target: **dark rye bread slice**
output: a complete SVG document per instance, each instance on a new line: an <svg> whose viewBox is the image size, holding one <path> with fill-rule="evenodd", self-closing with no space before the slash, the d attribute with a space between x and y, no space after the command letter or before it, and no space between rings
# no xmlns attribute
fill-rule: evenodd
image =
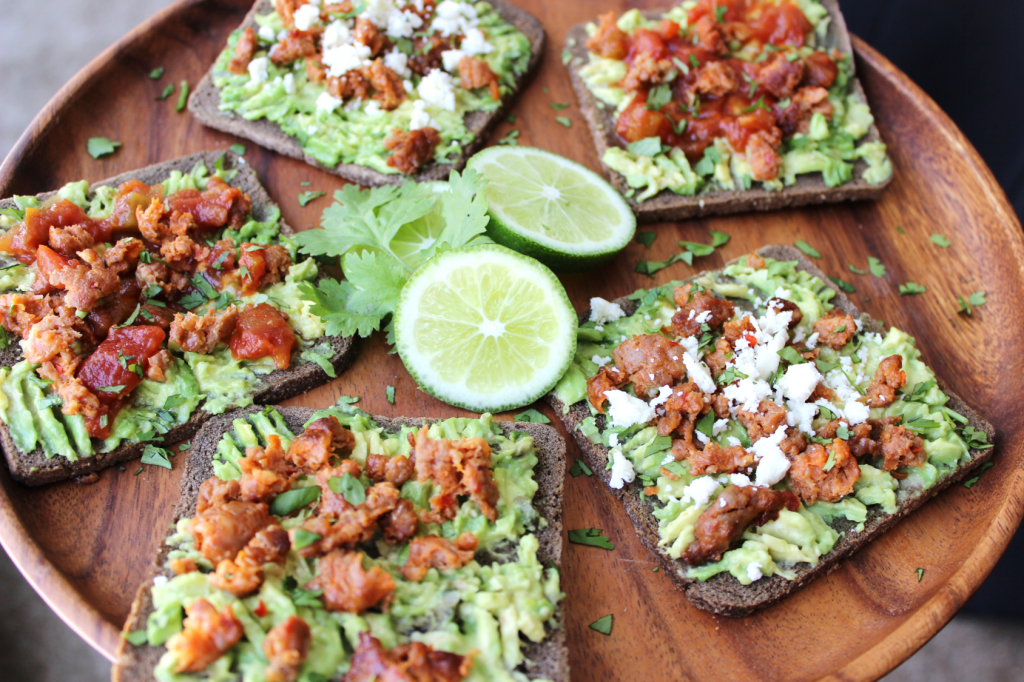
<svg viewBox="0 0 1024 682"><path fill-rule="evenodd" d="M535 507L549 524L534 534L539 541L538 560L547 565L561 566L562 553L562 504L565 462L565 442L554 428L540 424L520 422L494 422L507 434L515 430L534 436L538 459L534 474L538 489L533 502ZM199 489L202 483L213 475L212 459L222 435L232 430L232 419L259 411L259 407L250 407L214 417L197 433L188 455L181 498L176 508L169 536L178 520L194 516ZM557 682L569 682L568 654L565 641L564 617L560 614L541 643L528 643L525 652L524 671L530 679L548 679ZM113 682L148 682L154 679L153 670L166 650L165 646L135 645L121 638L112 675ZM154 609L151 590L154 576L172 578L175 574L165 566L170 549L162 543L153 566L138 591L123 629L125 633L146 629L146 621ZM288 408L276 407L293 433L298 434L316 410L308 408ZM388 432L397 432L404 426L417 427L434 423L437 419L391 418L372 416L373 420Z"/></svg>
<svg viewBox="0 0 1024 682"><path fill-rule="evenodd" d="M679 588L696 607L719 615L742 616L775 603L811 581L836 569L841 561L893 526L933 496L949 486L968 477L992 456L993 449L970 451L972 459L927 491L912 493L901 489L897 494L898 512L889 516L876 507L870 507L862 532L851 532L856 524L843 520L835 521L832 526L843 533L831 552L822 557L817 565L797 564L795 579L791 581L776 575L763 578L745 587L729 573L720 574L704 582L687 577L687 564L670 558L659 549L658 522L653 515L654 506L642 496L642 484L638 481L625 485L621 490L607 489L622 501L639 537ZM577 428L591 413L585 400L570 406L568 413L563 415L563 404L550 393L546 398L561 417L567 429L572 432L590 467L607 486L611 473L607 469L609 448L594 444ZM885 333L885 324L859 311L846 295L832 284L825 274L792 246L765 246L756 253L778 260L798 261L798 268L816 276L837 293L832 302L837 308L861 320L865 331ZM949 398L948 407L966 417L974 428L987 433L990 444L995 438L995 428L937 379L939 385ZM616 301L629 316L639 307L635 301L622 297ZM598 427L604 427L604 415L597 415ZM589 320L589 310L580 316L581 321ZM684 281L696 279L699 274Z"/></svg>
<svg viewBox="0 0 1024 682"><path fill-rule="evenodd" d="M759 187L747 189L705 191L692 196L680 196L667 189L642 202L626 198L639 221L672 221L698 216L733 213L756 210L773 210L804 205L878 198L892 178L878 185L869 184L860 177L867 164L862 159L855 163L853 178L849 182L834 188L827 187L820 173L798 175L796 183L779 191L772 191ZM590 91L579 74L579 68L588 63L586 23L572 28L567 35L566 48L572 56L567 66L583 114L587 121L600 159L608 148L626 146L615 132L617 119L615 108L597 99ZM831 17L824 46L838 49L845 54L853 54L850 37L836 0L819 0ZM612 184L624 195L629 189L625 176L605 166ZM851 60L850 88L864 97L864 92ZM873 124L868 133L859 143L880 140L880 133ZM664 11L645 11L645 18L657 19L664 15Z"/></svg>
<svg viewBox="0 0 1024 682"><path fill-rule="evenodd" d="M545 32L539 20L528 12L505 0L488 0L507 22L523 33L530 42L532 54L526 71L517 81L515 91L503 99L499 108L492 112L469 112L465 118L465 127L476 136L451 163L441 164L431 163L419 172L411 175L400 173L388 174L357 164L340 164L334 167L323 164L304 152L299 141L285 133L277 124L266 119L249 121L234 113L220 110L220 91L213 82L213 68L204 76L189 99L188 110L204 125L241 137L249 139L264 147L284 155L298 159L327 172L364 186L398 185L407 180L417 181L447 180L451 171L460 171L469 158L484 145L487 133L507 115L518 95L525 87L539 66L545 43ZM258 0L239 28L257 28L254 15L272 12L274 8L272 0Z"/></svg>
<svg viewBox="0 0 1024 682"><path fill-rule="evenodd" d="M0 441L13 479L30 486L43 485L100 470L141 456L146 443L126 443L108 453L95 453L90 457L73 462L58 454L48 459L40 448L28 453L19 450L12 440L9 427L0 421ZM223 158L223 168L239 171L229 184L249 193L252 201L251 214L259 221L265 220L276 205L260 182L256 174L243 158L229 151L205 151L131 171L93 184L92 187L105 186L115 187L134 178L148 184L162 183L174 169L188 174L200 160L213 172L215 162ZM259 404L273 403L306 392L331 380L316 363L302 362L263 376L254 393L254 401ZM339 374L354 361L357 349L353 337L324 337L331 347L330 363ZM190 438L211 415L205 411L201 403L188 421L170 430L163 438L163 443L173 443ZM23 359L20 345L12 340L8 347L0 351L0 365L12 366ZM281 234L292 235L295 231L281 218ZM57 195L56 190L36 195L41 202ZM5 199L0 202L0 208L15 208L14 199Z"/></svg>

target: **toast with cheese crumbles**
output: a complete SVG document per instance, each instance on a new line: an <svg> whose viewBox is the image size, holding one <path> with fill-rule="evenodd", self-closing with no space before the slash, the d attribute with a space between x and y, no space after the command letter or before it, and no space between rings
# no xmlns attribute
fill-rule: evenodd
<svg viewBox="0 0 1024 682"><path fill-rule="evenodd" d="M665 421L679 405L668 402L663 387L651 402L595 384L595 393L628 408L593 410L587 399L568 404L557 395L571 395L561 384L546 398L575 437L587 464L621 501L643 542L694 606L720 615L742 616L775 603L812 580L837 568L839 562L890 528L943 489L978 472L991 456L994 428L937 379L927 379L910 337L862 313L799 251L789 246L766 246L756 254L792 282L791 289L766 291L724 273L773 286L764 269L747 267L746 256L722 269L609 303L596 298L598 325L589 310L581 315L581 344L606 331L624 329L638 321L631 317L641 307L654 315L661 294L676 284L720 301L728 293L752 298L727 298L738 310L731 324L700 313L697 338L668 336L681 342L667 346L670 360L688 354L672 380L650 373L652 383L688 380L672 389L682 401L696 394L694 383L714 391L683 416L681 432ZM846 331L834 322L844 315L859 329L838 351L816 342L832 338L826 332L774 347L765 330L789 334L785 321L770 318L797 307L764 301L794 293L803 296L802 314L823 301L834 307L823 316L838 335ZM602 377L629 370L612 351L598 351L592 360ZM768 360L773 348L780 355L760 394L754 366L743 363L752 357ZM911 379L900 385L893 363L876 357L897 341ZM725 338L751 307L754 324L731 343ZM672 319L666 330L687 322L686 305L673 315L678 300L664 309ZM789 532L811 534L801 545L778 540ZM726 349L716 343L730 343L733 351L716 359L704 354L706 333L707 353ZM622 429L615 420L630 420L630 408L643 423ZM877 363L884 368L869 380L861 369ZM726 513L747 513L734 527L727 524ZM786 418L769 425L769 418L784 404ZM862 401L887 401L889 406L871 410ZM913 466L897 466L899 455L914 458ZM647 325L653 335L665 320L659 317ZM659 434L670 431L671 444L650 427L662 424ZM700 298L707 311L721 304ZM646 376L631 374L634 379L645 389ZM890 379L888 394L879 377ZM725 330L715 343L717 328Z"/></svg>
<svg viewBox="0 0 1024 682"><path fill-rule="evenodd" d="M433 4L380 1L366 4L324 3L319 17L300 17L297 11L279 26L280 19L264 20L276 11L273 0L257 0L221 56L190 96L188 110L204 125L251 140L262 146L364 186L372 186L447 179L452 170L460 171L470 157L483 146L489 131L504 118L539 66L546 38L543 27L533 15L505 0L473 3L451 0L443 3L447 22L462 26L458 30L444 23L435 31L431 22ZM276 96L294 96L295 89L310 102L290 105L281 113L282 102L260 100L251 104L224 104L224 98L229 89L232 101L255 97L250 91L265 74L268 57L271 70L282 64L293 71L270 79L289 77L289 93L283 89ZM237 40L250 34L252 42L247 64L262 59L249 84L229 82L233 74L246 76L243 66L231 73L229 61L238 56ZM499 42L510 28L525 38L529 54L512 47L507 60ZM338 67L316 42L320 36L342 50ZM495 27L475 24L478 13L491 13L503 23ZM497 103L481 94L491 82L502 91ZM482 61L505 66L512 70L495 73ZM302 3L288 1L278 6L301 10ZM350 148L337 145L352 130ZM460 56L474 61L464 69L457 65ZM312 41L308 50L297 46L305 37ZM469 14L459 11L462 5L478 7ZM385 163L392 155L400 162L395 167ZM331 118L338 110L345 119L339 123ZM309 33L296 28L310 20ZM419 88L419 78L430 79L427 87ZM363 42L373 54L362 55ZM425 129L435 131L433 136L421 134ZM350 53L360 57L350 64Z"/></svg>
<svg viewBox="0 0 1024 682"><path fill-rule="evenodd" d="M141 456L147 447L174 443L191 437L211 415L203 406L202 397L187 417L177 415L183 400L170 396L171 403L155 406L152 422L161 424L144 439L126 433L114 447L104 450L102 439L90 438L91 452L83 452L82 443L73 437L71 419L62 415L61 403L55 394L23 405L40 435L30 453L21 449L9 423L16 413L12 406L11 371L26 359L13 331L4 331L6 344L0 352L5 380L0 384L4 410L0 411L0 443L13 478L29 486L40 485L85 475ZM137 182L146 186L187 181L194 174L226 177L228 186L242 191L252 201L248 216L252 224L278 225L279 235L286 238L294 232L280 216L280 211L243 158L231 152L206 151L146 167L95 183L71 183L60 191L2 200L0 206L9 233L31 203L45 208L69 196L79 203L98 202L105 191L103 201L113 202L118 187ZM276 402L310 390L330 380L325 367L336 373L344 370L353 362L357 349L353 338L321 335L308 345L315 356L295 354L286 369L268 368L250 380L246 393L258 404ZM49 447L43 424L62 426L70 437L72 458ZM142 299L134 314L124 321L134 302L114 322L120 326L146 322L152 314L143 312ZM154 298L162 294L153 293L144 303L170 311L187 312L171 300L162 303ZM4 292L32 294L32 284L17 289L3 278ZM8 264L0 274L38 268L34 262L29 268ZM121 353L118 362L132 370L131 353ZM228 259L223 257L217 273L229 273ZM31 382L46 390L45 382L30 372ZM106 297L97 301L97 310L104 311L109 304ZM109 418L111 430L117 427L117 411ZM153 256L139 263L164 262ZM132 405L133 393L128 393L125 404ZM84 323L91 323L91 316L80 316ZM173 356L180 365L187 365L179 356ZM195 301L191 310L202 311ZM81 191L80 197L69 190ZM260 247L248 245L254 252ZM10 313L3 318L7 324Z"/></svg>
<svg viewBox="0 0 1024 682"><path fill-rule="evenodd" d="M112 675L115 682L140 682L159 679L156 672L168 651L163 642L154 646L148 642L147 628L151 633L163 629L159 602L167 597L154 594L154 590L167 590L170 580L172 589L176 574L170 567L174 558L184 554L180 540L189 518L196 516L202 484L215 475L230 457L225 455L231 449L223 444L255 424L254 420L269 413L276 429L283 425L293 434L298 435L323 414L307 408L266 408L251 407L211 418L195 437L187 460L182 496L175 510L173 522L151 569L140 587L125 625ZM488 431L505 439L530 437L536 461L530 474L536 483L536 491L531 501L532 507L547 524L528 524L527 533L536 539L536 559L545 567L544 574L551 576L562 561L562 499L566 445L556 430L548 426L532 423L492 422L487 418L484 435ZM560 604L556 604L555 614L544 622L541 641L531 641L537 637L522 638L522 661L514 670L529 679L569 682L569 674L563 615ZM368 419L373 428L379 428L382 439L406 433L415 433L422 428L437 424L448 438L457 438L459 428L474 428L485 423L477 420L446 420L373 417L346 406L343 411L354 420ZM355 614L334 613L338 618L333 627L339 629L338 623L346 623L341 637L346 640L341 655L334 664L345 668L354 648L355 631L349 634L350 627L362 631L370 621L374 634L385 640L378 627L389 617L364 612L362 616ZM477 557L482 567L474 570L485 571L516 562L515 542L496 545L489 550L478 550ZM280 621L280 617L260 606L271 604L261 593L243 600L248 607L235 606L236 611L242 608L253 609L261 624L255 627L266 629ZM314 591L315 608L301 607L297 611L301 617L309 619L325 613ZM297 594L305 594L303 590L292 588L287 594L272 590L269 594L279 594L278 599L288 599ZM488 653L481 652L472 664L486 671ZM359 449L368 442L368 452L378 452L373 437L357 441ZM428 614L419 620L419 631L429 630L432 616ZM373 542L361 546L368 556L380 557ZM321 672L322 679L342 680L343 672ZM369 424L353 425L343 414L341 421L358 433ZM315 641L308 654L310 666L320 654ZM437 641L427 634L420 638L432 645ZM281 522L293 528L289 523L298 520L284 518ZM404 618L392 605L393 617ZM272 570L267 563L267 581ZM447 618L440 609L437 617ZM426 576L428 583L438 577ZM246 633L252 633L251 625L247 625ZM409 633L400 632L399 637L405 638ZM170 631L181 631L176 624ZM266 434L261 431L260 438L266 440ZM396 644L392 642L385 645L390 648ZM192 549L190 555L199 557ZM166 631L160 640L169 636ZM394 580L401 581L397 573Z"/></svg>
<svg viewBox="0 0 1024 682"><path fill-rule="evenodd" d="M625 195L640 221L680 220L688 217L877 198L892 180L892 169L857 75L850 37L836 0L815 0L800 5L808 14L801 20L809 33L781 38L783 31L761 44L757 25L746 24L739 9L716 8L724 15L714 21L714 2L703 0L665 11L631 11L617 20L630 41L642 30L645 40L670 47L644 70L610 42L622 38L609 26L587 23L571 28L566 39L567 68L598 153L614 186ZM820 77L812 48L833 58L828 69L839 67L838 78ZM722 108L731 109L742 135L713 127ZM750 145L747 135L758 138L750 155L737 153L739 145ZM807 63L802 80L788 72ZM593 45L602 56L587 49L594 31L599 33ZM753 39L743 36L741 26L754 33ZM791 24L799 20L780 10ZM650 96L665 87L664 98ZM659 135L663 145L648 145ZM646 96L648 102L623 100ZM826 118L812 122L814 111ZM759 0L748 0L737 7L756 4ZM766 158L756 169L751 162ZM688 159L674 156L682 150Z"/></svg>

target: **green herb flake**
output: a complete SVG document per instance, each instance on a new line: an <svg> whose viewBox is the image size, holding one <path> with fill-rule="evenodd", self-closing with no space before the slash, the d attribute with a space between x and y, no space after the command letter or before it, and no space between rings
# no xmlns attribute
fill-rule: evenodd
<svg viewBox="0 0 1024 682"><path fill-rule="evenodd" d="M728 243L731 237L728 233L712 230L709 232L712 238L712 247L717 248Z"/></svg>
<svg viewBox="0 0 1024 682"><path fill-rule="evenodd" d="M246 154L247 150L246 146L240 143L235 143L230 146L229 149L232 152L237 155L242 156Z"/></svg>
<svg viewBox="0 0 1024 682"><path fill-rule="evenodd" d="M838 288L847 293L856 293L856 289L849 283L844 280L829 275L828 277Z"/></svg>
<svg viewBox="0 0 1024 682"><path fill-rule="evenodd" d="M566 65L571 61L572 53L568 48L564 48L561 54L561 60L564 65Z"/></svg>
<svg viewBox="0 0 1024 682"><path fill-rule="evenodd" d="M365 493L365 488L359 479L346 472L340 477L334 476L329 479L328 484L331 491L337 494L342 495L347 502L353 506L357 506L364 503L366 498Z"/></svg>
<svg viewBox="0 0 1024 682"><path fill-rule="evenodd" d="M696 69L700 67L701 63L697 57L691 52L688 56L688 60L691 67Z"/></svg>
<svg viewBox="0 0 1024 682"><path fill-rule="evenodd" d="M502 138L497 141L497 145L510 146L517 146L518 144L517 138L519 137L520 131L516 129L512 129Z"/></svg>
<svg viewBox="0 0 1024 682"><path fill-rule="evenodd" d="M633 142L627 145L627 151L633 154L640 156L653 157L662 152L662 143L660 137L647 137Z"/></svg>
<svg viewBox="0 0 1024 682"><path fill-rule="evenodd" d="M178 100L175 109L176 112L180 112L184 110L187 103L190 88L187 81L183 80L180 84L180 91Z"/></svg>
<svg viewBox="0 0 1024 682"><path fill-rule="evenodd" d="M166 450L151 444L146 444L141 460L141 464L146 465L153 465L168 469L172 469L172 465L169 457L170 453Z"/></svg>
<svg viewBox="0 0 1024 682"><path fill-rule="evenodd" d="M549 106L556 111L560 111L565 109L571 105L567 102L565 103L550 103Z"/></svg>
<svg viewBox="0 0 1024 682"><path fill-rule="evenodd" d="M920 567L916 569L917 579L919 583L921 582L925 573L925 569Z"/></svg>
<svg viewBox="0 0 1024 682"><path fill-rule="evenodd" d="M671 87L666 84L660 84L648 92L645 108L648 110L660 111L663 106L671 101L672 97Z"/></svg>
<svg viewBox="0 0 1024 682"><path fill-rule="evenodd" d="M516 122L517 118L516 114L512 113L511 113L507 116L507 120L510 124L514 124Z"/></svg>
<svg viewBox="0 0 1024 682"><path fill-rule="evenodd" d="M316 501L320 498L320 488L316 485L306 487L298 488L287 491L276 496L271 504L270 510L273 515L280 516L285 516L310 504Z"/></svg>
<svg viewBox="0 0 1024 682"><path fill-rule="evenodd" d="M905 284L899 285L899 293L901 296L912 295L924 294L927 290L924 285L920 285L912 281L909 281Z"/></svg>
<svg viewBox="0 0 1024 682"><path fill-rule="evenodd" d="M969 301L971 305L980 307L987 303L986 292L982 291L981 291L970 294Z"/></svg>
<svg viewBox="0 0 1024 682"><path fill-rule="evenodd" d="M588 476L593 475L593 472L583 460L577 458L570 469L570 474L575 478L582 474Z"/></svg>
<svg viewBox="0 0 1024 682"><path fill-rule="evenodd" d="M125 389L125 385L113 385L107 386L98 387L97 390L106 393L119 393Z"/></svg>
<svg viewBox="0 0 1024 682"><path fill-rule="evenodd" d="M945 248L949 248L951 244L944 234L936 233L930 236L930 241L935 244L941 247Z"/></svg>
<svg viewBox="0 0 1024 682"><path fill-rule="evenodd" d="M140 646L148 642L147 634L145 630L139 630L126 633L123 634L124 639L135 646Z"/></svg>
<svg viewBox="0 0 1024 682"><path fill-rule="evenodd" d="M897 233L903 235L906 233L902 227L897 227L896 230Z"/></svg>
<svg viewBox="0 0 1024 682"><path fill-rule="evenodd" d="M822 257L820 252L814 248L804 240L798 240L794 244L801 252L810 257L818 259Z"/></svg>
<svg viewBox="0 0 1024 682"><path fill-rule="evenodd" d="M133 475L137 476L145 470L143 466L139 466L141 467L139 469L135 471Z"/></svg>
<svg viewBox="0 0 1024 682"><path fill-rule="evenodd" d="M113 141L106 137L92 137L87 142L87 151L92 158L97 159L103 156L111 154L119 147L121 146L121 142Z"/></svg>
<svg viewBox="0 0 1024 682"><path fill-rule="evenodd" d="M967 300L966 300L961 296L959 295L957 296L958 308L957 312L960 314L965 314L969 316L973 315L972 309Z"/></svg>
<svg viewBox="0 0 1024 682"><path fill-rule="evenodd" d="M545 424L550 424L550 419L536 409L532 409L532 408L515 415L515 421Z"/></svg>
<svg viewBox="0 0 1024 682"><path fill-rule="evenodd" d="M863 275L867 274L866 270L859 269L852 264L848 264L848 269L852 272L856 274Z"/></svg>
<svg viewBox="0 0 1024 682"><path fill-rule="evenodd" d="M658 572L660 567L656 566L652 569L652 572Z"/></svg>
<svg viewBox="0 0 1024 682"><path fill-rule="evenodd" d="M613 614L609 614L602 617L589 625L589 628L607 636L610 636L613 625Z"/></svg>
<svg viewBox="0 0 1024 682"><path fill-rule="evenodd" d="M386 398L389 403L393 405L395 404L395 387L388 385L385 389Z"/></svg>
<svg viewBox="0 0 1024 682"><path fill-rule="evenodd" d="M316 199L322 196L325 196L326 192L320 191L307 191L299 194L297 198L300 206L304 207Z"/></svg>
<svg viewBox="0 0 1024 682"><path fill-rule="evenodd" d="M679 241L678 244L683 247L689 252L698 257L702 257L710 255L714 252L715 247L712 245L705 244L686 241Z"/></svg>
<svg viewBox="0 0 1024 682"><path fill-rule="evenodd" d="M878 278L883 278L886 276L887 272L885 265L876 257L869 256L868 259L869 269L872 275Z"/></svg>
<svg viewBox="0 0 1024 682"><path fill-rule="evenodd" d="M322 539L322 535L312 532L300 527L295 530L293 547L296 549L301 549L311 545Z"/></svg>
<svg viewBox="0 0 1024 682"><path fill-rule="evenodd" d="M572 124L571 120L569 118L562 116L556 116L555 121L566 128L570 128Z"/></svg>
<svg viewBox="0 0 1024 682"><path fill-rule="evenodd" d="M591 528L587 529L582 529L570 530L568 533L568 538L571 543L591 546L609 550L614 550L614 546L607 537L600 535L603 530L596 528Z"/></svg>
<svg viewBox="0 0 1024 682"><path fill-rule="evenodd" d="M634 237L637 242L645 245L645 247L650 248L657 237L657 233L653 231L638 231Z"/></svg>

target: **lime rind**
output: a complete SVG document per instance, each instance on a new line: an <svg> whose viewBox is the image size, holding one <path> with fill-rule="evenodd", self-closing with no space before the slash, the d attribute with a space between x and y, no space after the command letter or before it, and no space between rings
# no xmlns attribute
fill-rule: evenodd
<svg viewBox="0 0 1024 682"><path fill-rule="evenodd" d="M530 404L548 392L568 369L576 349L577 317L560 282L550 270L537 261L498 245L480 245L444 252L423 265L404 286L395 314L396 347L407 369L423 390L446 403L478 412L499 412Z"/></svg>

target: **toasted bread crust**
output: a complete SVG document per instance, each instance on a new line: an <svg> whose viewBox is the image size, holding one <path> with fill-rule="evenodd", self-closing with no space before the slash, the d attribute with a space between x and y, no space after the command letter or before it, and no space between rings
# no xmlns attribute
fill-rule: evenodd
<svg viewBox="0 0 1024 682"><path fill-rule="evenodd" d="M437 180L447 180L451 171L462 169L469 158L484 145L486 135L510 110L516 97L525 87L539 66L546 39L542 25L536 17L506 0L489 0L506 21L525 34L531 45L531 57L527 70L519 79L516 91L505 98L498 109L492 112L470 112L465 119L466 129L475 134L474 140L463 148L461 154L450 164L429 164L420 172L410 175L400 173L386 174L358 164L340 164L334 167L324 165L305 153L297 139L284 133L277 124L265 119L249 121L237 116L232 112L220 110L220 90L214 85L212 68L202 79L189 99L188 108L194 117L208 127L249 139L264 147L284 155L301 160L324 171L365 186L397 185L409 180L419 182ZM258 0L241 25L242 29L255 27L255 15L273 11L272 0Z"/></svg>
<svg viewBox="0 0 1024 682"><path fill-rule="evenodd" d="M28 454L19 450L12 440L9 427L0 422L0 442L13 479L30 486L42 485L94 472L141 456L146 443L126 443L108 453L96 453L91 457L72 462L61 456L47 458L40 448ZM223 156L225 167L240 171L230 183L248 193L252 201L252 215L258 220L265 220L276 205L260 182L255 172L238 156L231 152L206 151L153 165L98 182L92 186L116 186L129 180L137 179L147 184L162 182L175 169L187 174L201 160L210 169ZM259 404L273 403L308 391L331 380L316 363L304 362L266 375L254 395L254 401ZM329 359L337 374L343 371L355 360L357 347L353 337L324 337L333 350ZM163 443L173 443L191 437L210 416L200 405L187 422L174 428L164 436ZM13 343L0 352L0 364L10 367L23 359L20 346ZM282 218L280 223L282 235L294 234L293 230ZM10 208L16 206L11 198L0 201L0 208ZM51 198L57 191L36 195L41 202Z"/></svg>
<svg viewBox="0 0 1024 682"><path fill-rule="evenodd" d="M642 485L639 481L624 485L621 490L609 489L622 503L641 540L680 590L697 607L723 616L743 616L773 604L820 576L835 570L841 561L893 526L932 497L951 485L968 477L992 457L993 449L971 451L972 459L930 489L916 494L901 490L898 494L896 513L890 515L871 507L862 532L850 532L855 524L845 521L837 521L836 529L845 531L831 552L823 556L817 565L801 564L796 567L797 577L791 581L776 575L767 577L745 586L728 573L720 574L704 582L688 577L686 565L665 555L659 547L658 520L653 516L654 506L641 495ZM592 414L584 400L574 405L563 415L564 405L551 393L546 398L574 436L590 468L607 486L611 473L606 468L610 450L604 446L592 443L577 427ZM845 294L832 284L825 274L795 248L787 246L767 246L758 250L759 255L779 260L798 260L798 268L818 277L837 293L831 302L840 310L862 320L865 331L884 332L884 324L858 310ZM992 443L995 436L994 428L958 396L948 390L940 378L936 380L949 398L948 406L968 419L973 428L987 433ZM637 303L627 298L615 300L628 315L636 311ZM581 321L589 319L589 310L580 316ZM599 425L603 425L604 416L597 416ZM704 272L685 280L692 281Z"/></svg>
<svg viewBox="0 0 1024 682"><path fill-rule="evenodd" d="M679 220L696 216L727 214L756 210L763 211L814 204L879 198L892 179L878 185L869 184L859 177L868 164L858 159L854 169L854 179L838 187L828 188L819 173L800 175L794 185L775 192L757 186L747 190L714 190L690 197L675 194L667 189L642 202L626 198L638 219L642 222ZM616 117L614 112L592 94L579 74L579 68L588 63L585 23L572 28L567 35L565 48L572 55L567 67L584 117L587 121L600 159L610 147L622 146L615 132ZM824 44L847 54L853 54L849 34L836 0L820 0L832 18ZM623 195L630 189L624 176L605 167L611 183ZM851 61L851 88L864 97L864 92ZM880 133L873 124L861 143L880 140ZM662 11L646 11L644 17L656 19L663 15Z"/></svg>
<svg viewBox="0 0 1024 682"><path fill-rule="evenodd" d="M520 422L494 422L506 432L519 431L534 436L539 461L533 474L539 486L533 504L549 524L535 533L539 542L538 559L545 564L561 565L562 549L562 503L565 462L565 442L554 428L544 425ZM194 515L199 489L203 481L213 476L212 459L222 435L231 430L233 419L263 409L253 406L211 418L195 437L187 459L181 498L175 510L174 521ZM565 640L564 620L559 616L541 643L529 643L525 651L524 673L531 679L549 679L555 682L569 682L568 656ZM154 680L153 671L166 648L147 645L134 645L121 638L112 675L113 682L147 682ZM164 566L169 549L162 543L156 560L139 589L124 627L125 632L145 629L148 616L153 610L151 589L153 577L161 575L171 578L175 574ZM304 424L316 410L308 408L277 408L294 434L301 432ZM373 416L373 420L389 432L394 432L405 426L417 427L434 423L436 419L389 418Z"/></svg>

